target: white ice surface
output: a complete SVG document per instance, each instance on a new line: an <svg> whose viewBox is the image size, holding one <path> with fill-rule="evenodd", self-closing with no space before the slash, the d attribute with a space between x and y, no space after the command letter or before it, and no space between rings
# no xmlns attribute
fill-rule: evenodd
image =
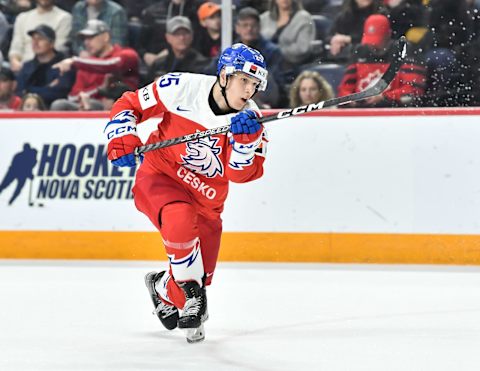
<svg viewBox="0 0 480 371"><path fill-rule="evenodd" d="M188 344L179 330L168 332L151 313L153 308L143 282L144 273L164 266L162 262L125 263L121 262L0 261L0 370L259 370L366 370L370 371L413 370L480 370L480 267L452 267L298 264L220 264L208 293L210 318L206 325L206 339L204 343Z"/></svg>

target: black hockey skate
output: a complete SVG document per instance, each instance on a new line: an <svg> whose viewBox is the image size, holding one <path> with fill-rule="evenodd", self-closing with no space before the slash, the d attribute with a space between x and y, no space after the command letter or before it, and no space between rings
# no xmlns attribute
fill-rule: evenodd
<svg viewBox="0 0 480 371"><path fill-rule="evenodd" d="M178 328L187 330L187 340L190 344L204 340L205 334L203 323L208 319L207 300L205 287L200 287L198 283L194 281L190 281L181 284L180 287L185 291L186 301L183 312L178 321Z"/></svg>
<svg viewBox="0 0 480 371"><path fill-rule="evenodd" d="M166 271L158 272L152 272L148 273L145 277L145 283L155 308L153 313L157 315L164 327L169 330L176 329L179 318L179 314L178 310L175 306L167 304L160 299L155 289L155 283L162 278Z"/></svg>

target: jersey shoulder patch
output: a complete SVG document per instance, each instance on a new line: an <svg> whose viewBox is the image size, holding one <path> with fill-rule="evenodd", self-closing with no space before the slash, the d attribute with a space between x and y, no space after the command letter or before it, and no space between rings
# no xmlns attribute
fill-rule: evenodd
<svg viewBox="0 0 480 371"><path fill-rule="evenodd" d="M154 94L154 82L142 88L138 89L138 97L142 110L145 110L154 106L158 103L156 98Z"/></svg>

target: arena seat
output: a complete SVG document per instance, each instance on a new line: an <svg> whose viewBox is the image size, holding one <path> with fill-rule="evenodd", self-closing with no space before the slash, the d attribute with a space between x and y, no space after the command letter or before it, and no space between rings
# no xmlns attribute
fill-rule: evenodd
<svg viewBox="0 0 480 371"><path fill-rule="evenodd" d="M315 26L316 32L316 39L318 40L322 40L324 41L329 34L333 21L325 16L320 14L316 14L312 16Z"/></svg>
<svg viewBox="0 0 480 371"><path fill-rule="evenodd" d="M345 69L346 69L346 65L341 64L329 63L323 64L313 64L304 66L301 70L312 70L317 72L325 78L330 84L334 90L335 94L337 94L337 89L343 77Z"/></svg>

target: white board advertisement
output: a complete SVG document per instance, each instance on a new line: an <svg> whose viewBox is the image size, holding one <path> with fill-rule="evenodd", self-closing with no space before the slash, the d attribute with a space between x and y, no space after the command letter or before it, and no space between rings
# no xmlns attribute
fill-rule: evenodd
<svg viewBox="0 0 480 371"><path fill-rule="evenodd" d="M267 125L270 140L263 179L247 184L232 184L223 217L225 231L412 233L449 233L478 234L480 229L480 125L477 115L380 116L373 115L356 117L326 116L300 117L278 121ZM105 118L42 118L5 118L0 120L4 140L0 153L0 230L154 231L149 221L135 209L130 190L134 181L134 170L116 168L107 163L104 134Z"/></svg>

